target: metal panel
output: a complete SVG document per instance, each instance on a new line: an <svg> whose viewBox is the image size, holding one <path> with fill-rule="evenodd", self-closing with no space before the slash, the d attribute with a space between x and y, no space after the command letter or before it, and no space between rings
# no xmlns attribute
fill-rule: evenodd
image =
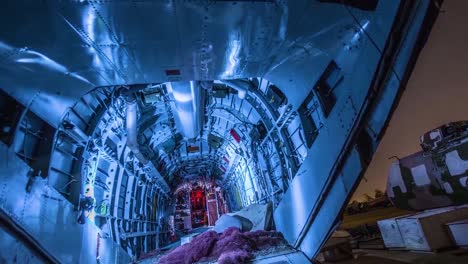
<svg viewBox="0 0 468 264"><path fill-rule="evenodd" d="M347 41L355 36L342 34L343 29L356 22L341 5L332 5L302 0L283 3L263 2L217 2L211 3L160 1L107 1L103 2L53 1L42 4L25 1L7 1L0 12L0 24L5 25L15 25L15 29L7 28L0 32L0 67L3 73L0 77L0 84L26 106L36 92L41 92L40 97L55 103L57 109L51 117L43 116L55 127L66 107L95 86L118 84L158 82L170 80L225 79L269 75L283 80L276 82L283 89L291 89L300 94L306 92L314 70L310 68L303 74L301 70L275 71L281 65L287 66L310 55L314 60L306 59L321 68L314 62L328 60L343 51L339 39ZM362 17L363 22L375 21L383 30L391 18L387 6L377 12L386 12L385 16ZM180 76L166 76L166 70L179 69ZM38 103L38 113L43 109L42 99Z"/></svg>
<svg viewBox="0 0 468 264"><path fill-rule="evenodd" d="M386 116L390 113L394 100L398 94L398 86L402 84L400 82L405 76L405 71L411 60L413 49L417 43L419 35L420 37L419 31L424 20L428 16L427 11L430 5L430 1L418 1L418 8L421 12L415 12L410 28L405 35L405 44L400 48L396 59L393 73L387 81L387 87L384 92L380 96L379 105L374 108L379 109L374 112L371 121L369 122L372 131L381 131L386 122Z"/></svg>
<svg viewBox="0 0 468 264"><path fill-rule="evenodd" d="M362 115L363 112L374 113L380 110L387 111L391 107L387 104L379 104L374 108L368 106L387 100L379 96L374 102L370 101L366 102L362 95L367 92L367 85L375 85L371 79L376 77L378 92L390 90L397 85L384 83L380 85L387 77L375 75L377 71L374 67L385 65L380 63L377 59L382 51L378 49L378 45L365 41L360 44L356 55L359 59L360 66L346 63L341 65L344 73L344 80L337 90L338 101L328 120L320 120L324 125L312 147L308 151L307 157L295 177L274 214L277 228L284 232L285 238L295 246L299 246L310 258L314 257L337 223L340 207L347 199L349 192L354 189L355 184L365 165L360 163L360 154L353 148L347 153L345 140L352 139L356 125L364 127L369 114ZM414 13L426 13L427 9L417 6L410 10ZM396 45L407 46L414 45L414 41L405 42L406 38ZM385 6L391 18L392 11L397 9ZM338 170L334 172L335 164L346 164L342 167L338 166ZM385 124L388 115L380 115ZM386 76L391 76L393 71L387 70ZM368 40L369 35L365 34L361 39ZM387 20L387 26L391 26L392 20ZM353 87L352 91L340 87ZM369 68L360 71L363 65ZM375 150L375 146L369 146L370 150ZM347 59L352 59L353 55L348 55ZM394 7L398 5L397 1L393 3ZM374 138L376 145L378 139ZM388 101L393 101L392 96ZM414 34L413 30L408 34ZM339 50L334 54L340 54ZM359 121L365 123L359 125Z"/></svg>
<svg viewBox="0 0 468 264"><path fill-rule="evenodd" d="M307 156L292 182L290 187L284 196L282 201L275 213L275 220L285 231L285 236L290 243L294 243L301 232L303 227L309 216L307 212L311 212L329 176L330 171L337 160L339 154L355 123L358 118L359 109L365 105L364 100L372 78L372 67L376 67L379 57L378 53L373 46L369 44L360 51L368 55L361 60L366 61L365 66L357 68L351 69L344 68L345 75L343 83L336 91L338 100L328 119L321 120L324 125L312 148L308 150ZM298 94L292 98L301 98ZM343 89L350 86L354 89ZM352 74L345 74L348 72L352 72ZM302 72L305 67L302 65ZM310 88L313 83L309 83Z"/></svg>
<svg viewBox="0 0 468 264"><path fill-rule="evenodd" d="M220 120L218 111L213 117L218 126L212 130L222 135L238 122L233 113L243 113L241 120L256 121L261 118L268 131L260 146L274 150L263 153L264 170L281 183L281 188L272 180L270 197L289 187L275 213L276 224L291 244L304 250L312 259L334 226L339 211L353 188L364 166L360 161L360 155L354 147L354 137L366 123L364 112L375 101L384 102L375 106L372 127L380 131L387 118L401 81L393 69L383 69L393 73L392 80L380 98L370 98L373 80L379 73L378 68L400 1L380 1L376 11L359 10L339 4L328 4L307 0L273 1L111 1L6 1L0 10L0 25L7 25L0 33L0 87L54 127L59 127L63 116L81 97L95 86L259 77L248 82L249 93L245 101L232 95L219 103L232 111L233 118ZM27 166L16 159L10 150L5 160L11 161L18 167L1 166L0 206L14 215L64 262L94 262L94 258L102 257L103 261L118 262L109 252L124 256L123 251L108 238L101 237L93 224L76 225L74 208L45 181L37 179L31 193L25 193ZM319 134L311 148L302 153L307 155L291 184L292 175L300 164L289 163L290 147L278 118L284 111L272 106L265 97L269 89L263 76L279 86L288 99L288 115L297 110L328 64L335 61L343 76L343 82L332 91L337 100L329 115L316 110L312 117L321 131L307 131ZM114 221L114 238L120 243L119 227L129 227L136 199L145 199L144 195L134 196L139 184L137 163L134 159L128 168L119 164L117 183L111 182L115 187ZM231 160L232 169L242 175L237 180L242 181L244 172L250 172L250 168L237 166L237 161L250 162L237 156ZM402 50L398 73L405 72L411 45ZM251 194L239 193L245 201L261 186L252 180L256 178L249 174ZM415 23L409 34L408 43L414 44L414 36L420 27ZM129 162L128 149L116 159ZM425 11L420 5L415 17L418 22ZM80 123L82 130L92 121L91 116ZM242 145L235 150L246 154L246 146ZM181 167L180 159L167 166ZM254 81L260 82L261 89L255 89ZM190 154L178 149L186 159ZM169 202L165 201L157 206L167 207ZM114 92L104 95L114 99ZM65 238L70 243L57 243ZM101 137L105 143L108 132ZM246 138L248 131L240 131ZM171 119L168 113L165 122ZM85 115L93 111L85 110Z"/></svg>
<svg viewBox="0 0 468 264"><path fill-rule="evenodd" d="M311 258L317 254L319 250L339 224L338 219L342 208L338 205L344 205L348 197L351 193L352 187L356 184L358 177L361 173L362 169L357 151L353 150L347 159L345 164L342 170L342 174L339 175L330 190L325 196L322 201L317 201L324 203L317 210L316 215L305 233L302 241L300 241L300 248L307 256ZM348 182L352 185L347 185Z"/></svg>
<svg viewBox="0 0 468 264"><path fill-rule="evenodd" d="M55 189L48 186L47 181L39 177L35 178L30 194L25 191L26 184L28 180L27 173L29 169L15 154L2 143L0 143L0 180L1 184L0 191L0 207L11 215L12 218L38 240L41 244L46 249L57 258L64 263L92 262L96 260L96 238L100 231L94 224L87 222L83 225L79 225L76 220L77 213L72 205L59 193ZM120 247L113 248L105 248L117 256L116 261L130 262L129 256L122 252Z"/></svg>
<svg viewBox="0 0 468 264"><path fill-rule="evenodd" d="M6 231L3 227L0 230L0 248L2 249L0 252L0 263L28 263L32 264L39 263L44 263L44 261L39 258L23 243Z"/></svg>

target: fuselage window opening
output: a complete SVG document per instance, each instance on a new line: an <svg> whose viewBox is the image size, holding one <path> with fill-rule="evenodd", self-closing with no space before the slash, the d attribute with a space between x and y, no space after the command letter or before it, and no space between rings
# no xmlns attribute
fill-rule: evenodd
<svg viewBox="0 0 468 264"><path fill-rule="evenodd" d="M296 167L300 167L302 163L305 159L307 155L307 146L304 134L304 131L301 123L301 119L300 115L296 115L290 124L288 125L287 130L288 137L293 147L292 156L296 163ZM297 171L294 171L294 175L295 173Z"/></svg>
<svg viewBox="0 0 468 264"><path fill-rule="evenodd" d="M305 140L308 148L310 148L318 135L318 131L317 126L313 118L312 114L316 111L318 107L318 103L314 100L314 93L311 91L299 108L298 111L301 121L303 129Z"/></svg>
<svg viewBox="0 0 468 264"><path fill-rule="evenodd" d="M328 117L328 116L336 103L336 96L334 90L339 86L342 81L344 77L341 71L336 62L332 60L327 67L315 85L313 89L320 103L324 117Z"/></svg>
<svg viewBox="0 0 468 264"><path fill-rule="evenodd" d="M39 176L46 178L49 174L49 167L51 154L50 149L52 148L54 136L56 131L57 130L33 112L26 109L21 119L18 124L17 133L12 144L17 156L20 158L31 167L32 176ZM65 174L57 169L51 169L61 174Z"/></svg>
<svg viewBox="0 0 468 264"><path fill-rule="evenodd" d="M20 120L22 114L25 107L21 105L21 104L8 94L2 90L0 90L0 140L7 145L10 146L13 140L15 130Z"/></svg>

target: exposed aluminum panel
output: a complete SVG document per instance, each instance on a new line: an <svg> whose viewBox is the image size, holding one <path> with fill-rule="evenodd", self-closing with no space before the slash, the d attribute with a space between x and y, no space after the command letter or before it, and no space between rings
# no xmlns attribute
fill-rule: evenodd
<svg viewBox="0 0 468 264"><path fill-rule="evenodd" d="M356 28L355 21L343 6L307 1L290 1L286 3L262 2L239 2L234 6L229 0L207 5L192 3L155 1L134 3L129 1L91 2L81 2L67 1L51 2L46 5L24 1L14 1L4 4L1 12L2 25L17 25L16 29L6 27L1 33L1 67L5 74L0 77L0 85L27 106L36 92L29 93L24 91L38 91L38 97L57 104L53 115L44 117L55 125L66 110L61 105L71 106L75 100L95 86L143 83L153 83L171 80L203 80L226 79L268 75L282 76L286 72L278 72L279 68L313 56L320 66L324 58L333 57L344 50L337 40L355 37L342 32L348 28ZM395 12L385 5L372 13L359 10L351 10L354 14L372 33L377 42L383 45L391 16L381 14ZM314 67L288 71L296 75L287 77L293 81L287 85L295 90L306 92L310 81L302 79L307 76L313 77ZM281 87L287 87L282 82L273 81ZM43 112L39 104L36 112ZM149 30L141 30L142 25ZM329 14L324 17L318 14Z"/></svg>
<svg viewBox="0 0 468 264"><path fill-rule="evenodd" d="M374 10L336 3L303 0L277 1L112 1L6 1L0 10L0 76L1 98L17 108L21 114L7 126L16 128L7 145L2 145L9 164L1 164L1 206L13 215L56 256L64 262L93 262L98 256L103 263L123 262L169 243L171 215L174 211L174 190L186 183L211 181L223 189L232 211L255 203L272 202L276 225L291 245L302 251L279 261L298 263L312 259L339 222L339 214L372 157L399 92L405 84L420 41L426 36L418 32L431 27L425 23L429 7L436 10L431 1L379 1ZM75 208L81 207L83 198L89 204L85 225L77 225ZM123 88L135 91L133 105L127 109ZM63 237L72 238L68 244L56 242Z"/></svg>
<svg viewBox="0 0 468 264"><path fill-rule="evenodd" d="M8 150L4 144L0 142L0 151L1 159L0 176L2 185L0 192L0 207L33 236L37 238L40 244L44 247L60 261L67 263L95 262L97 241L101 231L94 224L87 222L83 225L79 225L76 221L76 212L72 205L57 191L47 185L47 181L42 179L35 179L30 192L26 192L25 187L28 180L27 175L28 167L18 158ZM111 241L106 247L100 250L108 252L107 263L122 262L129 262L130 258L121 248L114 246Z"/></svg>
<svg viewBox="0 0 468 264"><path fill-rule="evenodd" d="M339 220L336 216L342 208L336 207L337 201L347 201L346 193L354 189L355 180L363 173L363 165L360 160L369 160L365 153L359 153L360 158L353 158L356 149L346 147L347 143L339 141L339 133L333 134L338 131L342 133L343 129L336 127L318 135L314 147L310 149L305 162L299 170L291 185L275 212L275 220L282 230L286 230L285 235L289 242L301 248L311 258L315 256L320 248L331 233L327 230L332 230L338 226ZM365 101L359 101L358 97L349 96L350 104L344 104L352 108L344 113L356 116L342 119L330 117L325 124L324 129L328 126L332 127L336 120L360 120L361 111L368 112L364 115L365 119L382 111L391 111L393 105L391 96L385 98L379 95L375 102L367 106ZM423 2L410 8L412 16L419 17L419 20L415 20L413 25L423 26L435 19L429 14L423 17L414 15L420 13L426 14L427 10L434 7L429 5L429 2ZM337 163L350 165L338 165L340 174L333 176L334 172L333 165L319 158L328 155L338 157ZM380 93L385 94L395 89L395 85L390 82L378 87ZM356 74L351 76L358 78L353 80L353 86L366 83L365 74ZM372 85L378 85L383 80L395 76L394 72L387 72L387 76L382 76L380 81L375 75ZM399 45L413 47L415 43L412 37L402 39ZM340 143L344 147L345 155L331 152L336 148L336 152L341 148ZM342 127L351 134L353 129L351 122L348 128L345 122ZM396 61L406 58L403 56L398 58L399 50L394 54ZM374 140L378 140L375 132L380 133L374 130L370 135ZM349 180L340 180L342 172ZM375 149L376 145L368 147L372 154ZM362 109L355 109L354 105L361 105ZM329 142L323 139L330 135ZM359 145L359 141L357 145L358 149L363 149ZM306 68L300 66L298 70ZM322 144L320 148L313 148ZM367 55L368 60L372 58ZM406 34L411 35L411 31ZM364 131L359 133L368 133ZM416 38L420 39L421 35Z"/></svg>

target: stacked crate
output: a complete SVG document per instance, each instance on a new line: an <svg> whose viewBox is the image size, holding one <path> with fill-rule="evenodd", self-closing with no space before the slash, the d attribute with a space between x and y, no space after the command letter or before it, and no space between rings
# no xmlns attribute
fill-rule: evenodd
<svg viewBox="0 0 468 264"><path fill-rule="evenodd" d="M421 251L435 251L456 246L453 239L447 224L464 219L468 218L468 206L460 206L456 207L449 207L424 211L424 212L384 220L377 222L381 231L382 237L387 248L404 248L408 250ZM457 228L453 225L454 230Z"/></svg>

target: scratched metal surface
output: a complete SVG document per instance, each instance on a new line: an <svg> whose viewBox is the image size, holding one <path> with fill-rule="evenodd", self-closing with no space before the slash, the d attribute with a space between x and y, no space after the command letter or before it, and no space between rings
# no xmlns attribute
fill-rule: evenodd
<svg viewBox="0 0 468 264"><path fill-rule="evenodd" d="M357 153L353 150L326 198L321 196L328 183L331 172L360 117L360 110L369 104L366 97L400 1L380 1L377 10L366 11L337 4L326 4L311 0L267 1L132 1L118 0L96 1L8 1L3 2L0 12L0 87L54 127L58 127L63 117L84 94L99 86L190 80L219 80L252 77L264 78L245 101L232 94L229 101L216 100L211 114L220 120L212 129L219 134L229 134L229 129L239 122L265 122L268 129L274 129L280 122L278 118L286 112L278 113L260 94L266 90L265 83L272 82L284 92L291 110L286 116L296 111L332 59L339 65L345 80L333 90L337 100L332 113L326 118L320 110L312 114L320 129L319 135L311 148L303 149L303 163L296 175L287 175L290 182L283 182L285 188L290 187L275 212L276 225L290 243L300 248L310 258L314 256L327 236L341 204L346 200L362 169ZM15 167L1 166L1 205L15 216L36 235L44 237L44 241L66 262L96 258L97 231L95 226L87 225L81 229L75 228L73 216L71 204L47 197L60 197L56 190L41 181L30 194L23 192L28 168L23 164ZM393 74L390 83L370 125L379 132L389 113L400 83ZM170 117L164 113L151 127L156 131L150 141L150 146L159 146L170 134L170 127L160 128ZM216 164L222 158L207 155L206 140L196 163ZM122 250L111 241L100 241L104 258ZM58 238L53 236L57 232L78 237L67 246L53 246ZM279 156L291 153L287 149L276 147L278 155L269 157L272 163L286 166ZM169 161L174 170L194 161L187 159ZM325 203L312 222L308 223L319 202ZM52 164L66 169L65 162L55 159ZM403 72L409 60L402 60L398 72ZM402 57L408 57L413 46L407 46ZM18 160L10 149L7 160ZM295 137L292 144L301 145L303 140ZM301 125L296 117L291 131ZM16 195L6 196L6 188L13 190ZM118 175L108 175L119 184ZM49 180L66 181L58 176ZM126 190L117 188L117 196ZM165 106L160 106L161 114L166 110Z"/></svg>
<svg viewBox="0 0 468 264"><path fill-rule="evenodd" d="M29 233L37 239L39 243L58 259L61 263L91 263L96 261L97 256L101 256L102 263L130 263L130 258L123 250L111 240L100 238L100 251L97 250L97 242L100 231L94 224L88 221L83 226L76 222L77 213L72 205L59 193L53 188L47 185L47 180L41 179L36 179L29 193L25 191L29 167L1 142L0 144L0 209L4 211ZM16 250L22 249L20 245L14 252L1 251L0 257L11 261L15 256L18 263L38 263L42 261L28 254L17 254ZM15 248L17 241L2 235L0 239L0 244L5 246L4 248Z"/></svg>
<svg viewBox="0 0 468 264"><path fill-rule="evenodd" d="M273 71L277 79L291 80L290 72L277 69L284 64L286 68L305 58L320 65L343 50L342 42L352 41L354 34L346 34L346 30L355 29L356 23L343 6L303 0L285 1L256 1L248 2L236 1L92 1L3 1L0 13L0 86L33 110L40 112L43 105L47 104L55 110L41 116L55 127L68 106L93 87L107 85L158 82L173 80L228 79L246 77L262 77ZM377 12L367 12L356 9L354 13L359 17L359 22L376 31L374 38L383 45L385 39L386 23L393 17ZM312 69L307 76L297 76L281 89L305 91L309 88L308 81L316 76ZM167 76L165 70L180 69L180 76ZM385 7L382 12L390 12Z"/></svg>

